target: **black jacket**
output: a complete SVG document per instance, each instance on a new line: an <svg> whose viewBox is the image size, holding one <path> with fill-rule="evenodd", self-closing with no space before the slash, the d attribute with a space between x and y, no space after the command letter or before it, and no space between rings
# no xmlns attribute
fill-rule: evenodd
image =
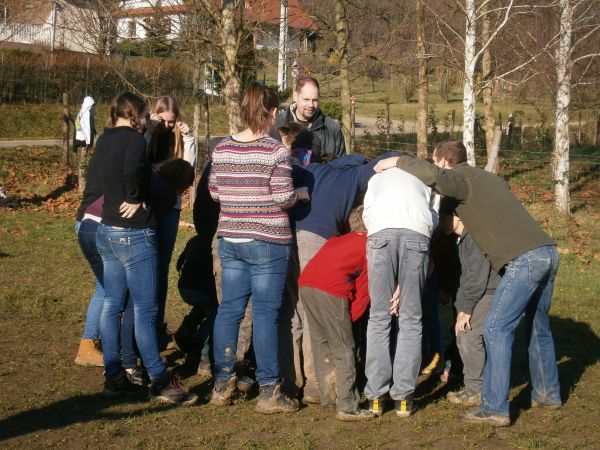
<svg viewBox="0 0 600 450"><path fill-rule="evenodd" d="M320 109L318 109L308 125L308 131L310 131L313 137L311 149L313 153L315 162L320 162L322 155L328 154L338 158L346 154L345 144L339 123L335 120L323 114ZM296 106L293 104L280 113L276 120L276 124L271 134L272 137L280 141L282 140L277 131L283 123L296 121L291 109Z"/></svg>

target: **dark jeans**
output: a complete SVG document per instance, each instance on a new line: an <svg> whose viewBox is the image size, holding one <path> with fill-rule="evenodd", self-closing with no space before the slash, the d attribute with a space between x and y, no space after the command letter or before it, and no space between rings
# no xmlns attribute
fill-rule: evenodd
<svg viewBox="0 0 600 450"><path fill-rule="evenodd" d="M157 326L161 326L165 320L166 303L168 291L168 284L169 268L177 236L179 221L181 211L177 209L173 209L157 218L156 228L158 259L157 294L158 302L158 309L156 322Z"/></svg>
<svg viewBox="0 0 600 450"><path fill-rule="evenodd" d="M212 334L218 307L218 303L217 299L206 293L198 290L179 287L179 291L182 298L185 302L192 306L192 310L185 316L179 329L187 332L191 332L194 349L201 353L201 359L208 362L213 360L212 353Z"/></svg>

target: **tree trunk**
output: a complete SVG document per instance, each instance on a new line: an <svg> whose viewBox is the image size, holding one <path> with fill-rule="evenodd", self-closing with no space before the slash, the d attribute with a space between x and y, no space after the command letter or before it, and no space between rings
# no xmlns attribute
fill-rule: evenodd
<svg viewBox="0 0 600 450"><path fill-rule="evenodd" d="M427 52L425 44L425 0L417 0L416 4L417 26L416 46L418 63L418 95L417 118L417 155L419 158L426 159L428 155L427 144L428 94L427 60L425 56Z"/></svg>
<svg viewBox="0 0 600 450"><path fill-rule="evenodd" d="M463 142L467 151L467 160L470 165L475 166L474 126L475 124L475 105L476 101L474 85L474 78L476 63L476 15L475 0L465 0L466 18L465 38L464 67L463 102Z"/></svg>
<svg viewBox="0 0 600 450"><path fill-rule="evenodd" d="M78 190L81 194L85 191L86 179L84 175L85 168L87 161L87 151L88 147L86 145L79 147L78 158Z"/></svg>
<svg viewBox="0 0 600 450"><path fill-rule="evenodd" d="M501 126L497 125L494 130L494 136L493 140L492 145L488 154L488 160L486 165L485 170L489 172L496 173L498 172L498 156L501 142L502 132Z"/></svg>
<svg viewBox="0 0 600 450"><path fill-rule="evenodd" d="M228 115L230 133L235 133L241 130L244 126L241 118L241 82L238 72L238 65L239 35L241 31L236 22L236 15L237 3L241 0L223 0L222 5L221 25L220 29L221 39L221 46L224 56L222 77L224 82L223 95Z"/></svg>
<svg viewBox="0 0 600 450"><path fill-rule="evenodd" d="M573 19L573 11L570 0L560 0L560 27L558 48L556 54L557 92L556 99L555 130L555 143L553 155L553 181L555 188L555 205L558 211L563 214L570 214L569 173L569 149L570 145L569 128L569 109L571 98L571 43Z"/></svg>
<svg viewBox="0 0 600 450"><path fill-rule="evenodd" d="M65 92L63 95L63 121L62 125L63 141L62 143L63 149L62 161L64 166L68 169L69 167L69 150L70 128L70 122L71 118L69 106L69 94Z"/></svg>
<svg viewBox="0 0 600 450"><path fill-rule="evenodd" d="M340 82L341 84L340 97L342 109L342 121L341 125L346 149L350 149L351 145L351 129L352 121L351 117L350 90L349 58L348 53L348 39L349 33L348 22L346 14L346 6L343 0L337 0L335 8L336 14L336 35L339 57Z"/></svg>
<svg viewBox="0 0 600 450"><path fill-rule="evenodd" d="M485 117L484 125L486 142L486 151L489 160L493 148L496 122L493 105L493 88L492 81L494 77L494 70L492 66L492 57L489 45L484 51L482 57L482 79L484 86L482 91ZM484 14L482 21L482 42L487 43L490 38L490 26L491 22L488 10L488 3L482 4L482 14ZM498 172L497 163L493 170L494 174Z"/></svg>

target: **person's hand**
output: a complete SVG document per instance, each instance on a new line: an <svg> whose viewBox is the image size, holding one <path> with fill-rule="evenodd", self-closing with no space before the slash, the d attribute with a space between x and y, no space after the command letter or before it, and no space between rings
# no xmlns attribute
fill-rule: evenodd
<svg viewBox="0 0 600 450"><path fill-rule="evenodd" d="M182 135L188 135L190 132L190 128L188 124L184 122L177 122L176 125L177 129L178 128Z"/></svg>
<svg viewBox="0 0 600 450"><path fill-rule="evenodd" d="M374 167L374 171L377 173L381 173L385 170L395 167L399 157L392 157L384 159L378 161Z"/></svg>
<svg viewBox="0 0 600 450"><path fill-rule="evenodd" d="M136 204L126 203L128 202L124 202L120 205L119 212L121 213L121 217L128 219L132 217L142 205L141 203Z"/></svg>
<svg viewBox="0 0 600 450"><path fill-rule="evenodd" d="M154 114L151 114L147 124L147 130L150 132L154 131L158 125L162 122L162 118L157 114L153 113Z"/></svg>
<svg viewBox="0 0 600 450"><path fill-rule="evenodd" d="M297 196L298 200L298 201L305 202L305 203L310 201L310 195L308 189L308 187L299 187L294 190Z"/></svg>
<svg viewBox="0 0 600 450"><path fill-rule="evenodd" d="M399 285L398 285L390 301L390 312L391 316L398 316L399 310Z"/></svg>
<svg viewBox="0 0 600 450"><path fill-rule="evenodd" d="M471 316L470 314L462 313L464 312L459 312L457 316L455 328L455 335L458 335L460 331L461 332L465 332L468 330L466 329L471 330L470 320Z"/></svg>

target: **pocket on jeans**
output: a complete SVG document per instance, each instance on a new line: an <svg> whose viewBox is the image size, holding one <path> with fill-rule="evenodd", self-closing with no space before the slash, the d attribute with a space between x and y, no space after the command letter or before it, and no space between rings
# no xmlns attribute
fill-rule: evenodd
<svg viewBox="0 0 600 450"><path fill-rule="evenodd" d="M552 264L551 257L546 259L529 259L529 280L530 284L537 284L541 282L545 277L548 277Z"/></svg>
<svg viewBox="0 0 600 450"><path fill-rule="evenodd" d="M391 260L390 249L389 250L390 243L389 239L377 238L368 238L367 243L368 259L369 263L374 267L381 268L388 268Z"/></svg>
<svg viewBox="0 0 600 450"><path fill-rule="evenodd" d="M409 269L413 271L420 271L426 268L426 264L428 260L429 246L427 242L417 241L407 241L405 245L406 252L405 259L406 264Z"/></svg>

